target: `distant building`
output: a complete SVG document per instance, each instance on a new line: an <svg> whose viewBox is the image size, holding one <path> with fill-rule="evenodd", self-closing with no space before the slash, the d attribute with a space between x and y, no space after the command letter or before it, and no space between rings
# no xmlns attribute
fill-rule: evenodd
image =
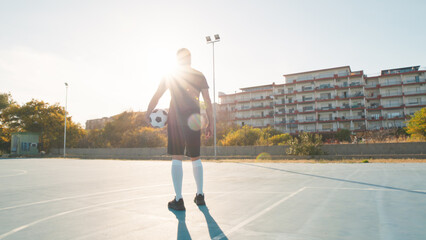
<svg viewBox="0 0 426 240"><path fill-rule="evenodd" d="M39 153L38 147L39 143L40 134L39 133L29 132L17 132L11 134L11 154L26 155L34 155Z"/></svg>
<svg viewBox="0 0 426 240"><path fill-rule="evenodd" d="M272 84L242 88L240 92L232 94L219 94L220 104L220 112L226 115L228 120L241 126L248 125L261 128L271 126L287 133L297 133L302 131L315 132L331 132L340 129L348 129L354 131L360 131L399 127L405 126L405 121L417 111L426 106L426 71L419 70L419 66L382 70L379 76L367 77L363 71L351 71L349 66L339 67L284 75L286 83L280 84Z"/></svg>
<svg viewBox="0 0 426 240"><path fill-rule="evenodd" d="M131 113L138 117L139 121L143 121L142 119L144 115L144 113L142 112L138 112L128 111L130 112L125 112L109 117L103 117L103 118L87 120L85 129L87 130L100 129L104 128L106 124L113 121L114 120L119 118L120 116L121 115L125 113Z"/></svg>
<svg viewBox="0 0 426 240"><path fill-rule="evenodd" d="M114 115L113 117L105 117L98 119L87 120L86 123L86 130L101 129L105 127L106 123L110 122L114 119Z"/></svg>

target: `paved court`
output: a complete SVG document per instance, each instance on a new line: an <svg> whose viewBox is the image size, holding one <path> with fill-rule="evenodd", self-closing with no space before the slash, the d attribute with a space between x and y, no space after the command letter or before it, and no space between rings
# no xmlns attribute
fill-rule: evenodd
<svg viewBox="0 0 426 240"><path fill-rule="evenodd" d="M198 208L192 201L196 190L190 162L184 162L184 183L183 188L186 212L172 212L167 209L167 202L174 196L170 173L170 161L130 161L51 159L2 159L0 163L0 239L187 239L339 239L426 239L426 164L419 163L405 164L312 164L260 163L222 163L204 162L205 186L207 207Z"/></svg>

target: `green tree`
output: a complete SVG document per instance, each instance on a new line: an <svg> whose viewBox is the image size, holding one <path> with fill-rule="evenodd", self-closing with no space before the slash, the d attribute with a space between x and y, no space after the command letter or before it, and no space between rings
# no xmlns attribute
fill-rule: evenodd
<svg viewBox="0 0 426 240"><path fill-rule="evenodd" d="M280 131L273 128L269 126L269 127L261 129L262 134L261 135L256 144L257 145L261 145L265 146L272 145L271 141L270 143L270 138L271 138L277 135L281 134L281 132Z"/></svg>
<svg viewBox="0 0 426 240"><path fill-rule="evenodd" d="M415 113L413 117L407 122L407 126L406 129L407 133L411 135L411 137L412 137L416 139L426 139L426 108L422 108L422 109L416 112Z"/></svg>
<svg viewBox="0 0 426 240"><path fill-rule="evenodd" d="M232 123L230 124L227 122L222 121L217 123L216 127L217 143L220 143L221 141L226 135L232 131L242 128L237 125ZM203 146L213 146L214 139L213 135L209 138L208 139L206 138L204 129L202 129L201 140L202 147Z"/></svg>
<svg viewBox="0 0 426 240"><path fill-rule="evenodd" d="M246 125L241 128L234 131L229 132L220 142L220 145L227 146L247 146L256 145L256 144L262 135L262 131L260 129L251 127Z"/></svg>
<svg viewBox="0 0 426 240"><path fill-rule="evenodd" d="M12 104L14 103L10 94L8 93L0 93L0 153L7 152L11 151L10 150L10 139L11 133L10 129L6 128L4 125L1 115L2 111L7 108Z"/></svg>
<svg viewBox="0 0 426 240"><path fill-rule="evenodd" d="M137 129L131 129L125 132L122 137L121 143L121 147L127 147L131 148L140 147L162 147L166 146L167 140L166 133L165 135L165 130L161 129L157 129L149 127L141 127Z"/></svg>
<svg viewBox="0 0 426 240"><path fill-rule="evenodd" d="M300 136L293 138L290 142L290 146L287 150L287 154L294 155L319 155L324 154L324 153L321 148L322 142L321 138L322 139L321 135L317 134L312 134L305 132L302 133L298 135Z"/></svg>
<svg viewBox="0 0 426 240"><path fill-rule="evenodd" d="M106 124L101 135L106 143L106 147L128 147L122 145L123 141L123 134L130 130L135 130L141 127L147 127L148 125L145 119L144 114L146 113L134 112L130 111L128 112L124 112L116 116L113 121Z"/></svg>
<svg viewBox="0 0 426 240"><path fill-rule="evenodd" d="M10 93L0 93L0 112L4 109L8 107L9 106L14 103L13 101Z"/></svg>
<svg viewBox="0 0 426 240"><path fill-rule="evenodd" d="M11 104L8 108L4 109L1 115L3 127L8 129L9 132L18 132L22 131L35 132L41 132L41 139L42 146L41 150L47 151L53 147L58 148L63 146L64 130L65 109L57 104L51 105L42 101L34 100L33 100L21 106L17 104ZM75 147L78 143L85 133L81 126L73 122L71 117L67 117L67 147Z"/></svg>

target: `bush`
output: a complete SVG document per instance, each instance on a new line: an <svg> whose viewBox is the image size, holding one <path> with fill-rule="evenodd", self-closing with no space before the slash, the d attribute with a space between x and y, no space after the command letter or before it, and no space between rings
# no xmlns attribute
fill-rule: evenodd
<svg viewBox="0 0 426 240"><path fill-rule="evenodd" d="M407 122L406 132L411 135L412 138L419 139L419 140L426 139L426 108L422 108L422 109L416 112L415 113L413 117Z"/></svg>
<svg viewBox="0 0 426 240"><path fill-rule="evenodd" d="M290 135L286 133L285 134L281 134L270 137L268 140L271 145L288 145L292 139L291 135Z"/></svg>
<svg viewBox="0 0 426 240"><path fill-rule="evenodd" d="M238 129L230 132L226 135L224 137L219 143L220 145L225 146L249 146L254 145L258 142L262 135L262 131L260 129L251 127L249 126L244 126L240 129Z"/></svg>
<svg viewBox="0 0 426 240"><path fill-rule="evenodd" d="M347 129L339 129L336 134L336 139L341 142L351 142L351 131Z"/></svg>
<svg viewBox="0 0 426 240"><path fill-rule="evenodd" d="M166 146L167 140L166 135L162 131L162 129L158 129L147 127L141 127L134 130L129 130L124 133L122 137L121 143L120 145L124 147L134 148L137 147L162 147Z"/></svg>
<svg viewBox="0 0 426 240"><path fill-rule="evenodd" d="M287 150L287 154L294 155L319 155L324 154L324 153L320 147L322 144L322 139L321 135L317 134L313 135L309 133L305 132L304 132L299 135L300 136L294 138L289 142L290 146Z"/></svg>

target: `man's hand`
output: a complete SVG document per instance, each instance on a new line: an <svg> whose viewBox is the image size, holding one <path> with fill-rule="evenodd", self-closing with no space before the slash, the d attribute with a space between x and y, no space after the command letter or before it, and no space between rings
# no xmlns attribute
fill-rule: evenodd
<svg viewBox="0 0 426 240"><path fill-rule="evenodd" d="M213 124L209 124L205 130L205 134L207 139L208 139L213 135L214 127L213 129Z"/></svg>

